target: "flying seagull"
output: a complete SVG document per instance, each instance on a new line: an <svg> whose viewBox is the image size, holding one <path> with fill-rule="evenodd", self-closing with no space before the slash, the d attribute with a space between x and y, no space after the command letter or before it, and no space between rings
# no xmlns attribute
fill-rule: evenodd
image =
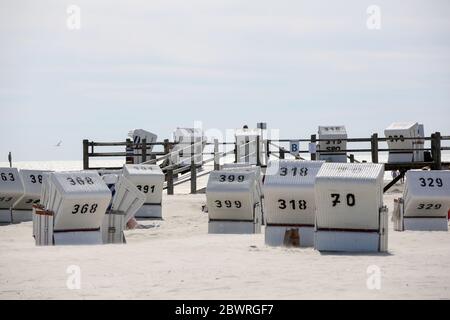
<svg viewBox="0 0 450 320"><path fill-rule="evenodd" d="M60 141L54 146L56 147L60 147L62 145L62 141Z"/></svg>

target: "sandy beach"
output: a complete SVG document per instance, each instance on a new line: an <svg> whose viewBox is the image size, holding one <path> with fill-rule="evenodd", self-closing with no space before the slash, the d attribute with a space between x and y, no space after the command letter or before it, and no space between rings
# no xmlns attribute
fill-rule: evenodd
<svg viewBox="0 0 450 320"><path fill-rule="evenodd" d="M450 234L446 232L395 232L389 227L389 254L322 254L312 249L278 248L268 247L264 244L264 234L252 235L207 235L208 216L200 210L205 201L205 195L177 194L163 198L164 221L141 221L148 229L126 231L127 245L36 247L31 236L32 222L0 226L0 299L341 299L450 299ZM81 290L69 290L66 284L69 276L66 272L70 265L80 266L81 275ZM368 289L367 282L370 276L368 269L371 265L380 269L381 289ZM393 198L400 195L400 188L395 188L383 198L392 213ZM178 192L183 194L184 190L180 185Z"/></svg>

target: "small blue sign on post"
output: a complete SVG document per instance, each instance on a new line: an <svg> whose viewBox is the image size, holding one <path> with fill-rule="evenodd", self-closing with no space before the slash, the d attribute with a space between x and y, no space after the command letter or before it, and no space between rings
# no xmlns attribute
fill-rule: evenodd
<svg viewBox="0 0 450 320"><path fill-rule="evenodd" d="M300 147L300 142L298 141L290 141L290 153L293 155L297 155L295 156L299 155Z"/></svg>

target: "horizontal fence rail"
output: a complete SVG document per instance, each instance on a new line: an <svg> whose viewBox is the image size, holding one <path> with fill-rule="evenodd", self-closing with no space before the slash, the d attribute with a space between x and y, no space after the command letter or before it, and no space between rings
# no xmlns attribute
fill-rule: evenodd
<svg viewBox="0 0 450 320"><path fill-rule="evenodd" d="M403 175L407 170L414 169L428 168L438 170L449 166L449 162L442 162L441 155L442 151L450 151L450 146L442 146L442 143L450 141L450 136L435 132L431 136L422 138L399 137L378 137L378 134L374 134L369 138L323 139L317 139L317 135L313 135L308 139L267 139L263 141L265 150L263 152L267 162L262 162L260 146L261 139L258 135L255 141L250 141L242 145L238 145L234 142L221 142L216 139L212 142L205 141L195 142L174 142L167 139L162 142L155 142L149 143L144 139L139 143L135 143L129 139L119 142L98 142L83 140L83 166L84 170L97 169L121 169L119 168L96 168L89 165L90 158L112 158L116 157L125 158L125 163L133 163L137 158L139 163L146 164L158 164L166 175L165 189L172 195L174 186L190 181L191 185L191 193L197 193L197 178L207 174L211 171L201 171L204 164L214 163L214 170L220 169L220 161L225 162L227 158L233 156L233 162L248 162L251 156L256 156L256 164L265 167L269 158L285 159L288 155L294 159L305 160L305 155L309 155L310 160L316 160L319 153L345 153L349 161L353 163L367 162L356 157L361 153L370 154L371 163L379 163L379 153L396 152L410 153L420 151L429 153L432 160L421 162L395 163L384 163L386 171L398 171ZM350 144L357 143L365 143L370 145L361 148L349 147L344 150L322 150L318 149L320 142L334 141L345 141ZM409 140L416 141L424 146L416 149L390 149L379 145L384 143ZM315 145L315 152L311 154L311 150L301 149L293 153L284 144L288 144L294 141ZM96 149L107 147L124 147L124 151L110 152L112 151L100 152ZM256 143L256 151L250 152L250 145ZM202 152L198 153L195 148L202 144ZM211 151L203 150L211 145L215 149ZM177 180L179 174L189 176ZM238 150L245 154L238 159ZM209 158L196 161L199 156ZM181 145L182 148L175 149L175 145ZM183 158L183 162L175 160ZM429 147L425 147L425 143L429 144ZM161 150L152 151L153 148Z"/></svg>

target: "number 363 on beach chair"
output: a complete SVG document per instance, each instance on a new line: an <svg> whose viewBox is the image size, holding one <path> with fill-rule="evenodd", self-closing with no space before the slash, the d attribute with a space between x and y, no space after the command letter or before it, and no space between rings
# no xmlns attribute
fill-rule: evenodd
<svg viewBox="0 0 450 320"><path fill-rule="evenodd" d="M14 168L0 168L0 223L12 223L12 214L11 209L14 203L18 201L22 197L24 193L24 187L21 179L19 173L18 169Z"/></svg>

